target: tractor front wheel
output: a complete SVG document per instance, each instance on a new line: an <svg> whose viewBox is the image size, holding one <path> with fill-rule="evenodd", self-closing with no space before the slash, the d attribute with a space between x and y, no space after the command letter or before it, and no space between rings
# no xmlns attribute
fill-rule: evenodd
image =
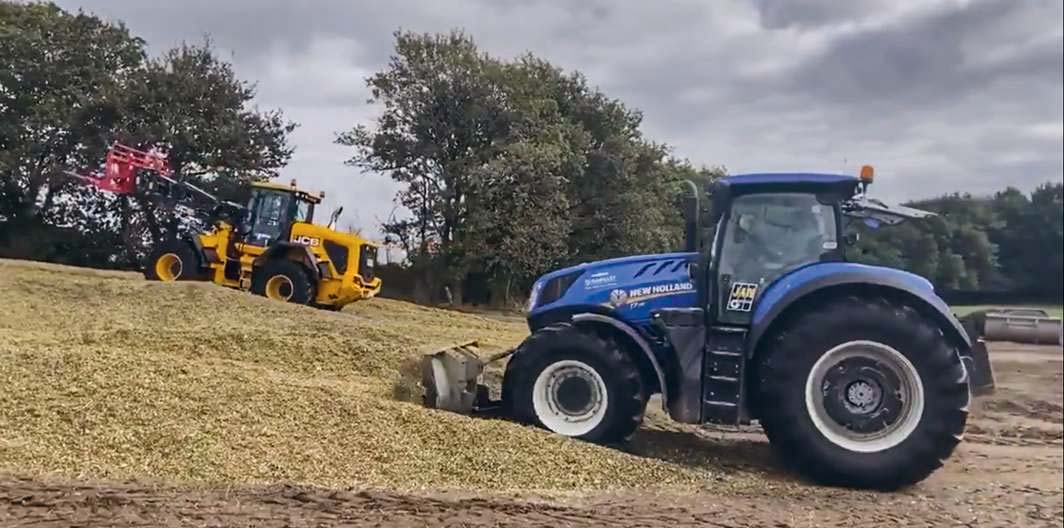
<svg viewBox="0 0 1064 528"><path fill-rule="evenodd" d="M180 240L169 240L159 245L150 253L143 270L144 275L146 279L156 281L179 281L202 280L204 274L199 266L199 262L190 243Z"/></svg>
<svg viewBox="0 0 1064 528"><path fill-rule="evenodd" d="M933 322L910 307L883 299L848 297L819 306L797 317L777 335L759 364L761 423L783 461L808 477L824 484L882 489L894 489L920 481L943 464L958 443L965 427L969 397L966 372L957 351Z"/></svg>
<svg viewBox="0 0 1064 528"><path fill-rule="evenodd" d="M503 403L509 415L523 422L539 425L555 433L597 443L609 443L627 440L641 423L646 403L646 397L637 367L614 340L564 323L545 327L534 332L518 349L508 363L503 382Z"/></svg>
<svg viewBox="0 0 1064 528"><path fill-rule="evenodd" d="M253 277L252 292L274 300L299 304L309 304L314 298L314 284L303 267L299 264L290 260L280 259L267 262Z"/></svg>

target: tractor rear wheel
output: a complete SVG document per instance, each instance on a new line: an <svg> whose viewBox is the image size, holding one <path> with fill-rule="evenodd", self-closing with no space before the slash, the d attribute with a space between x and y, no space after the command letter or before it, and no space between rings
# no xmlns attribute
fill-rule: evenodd
<svg viewBox="0 0 1064 528"><path fill-rule="evenodd" d="M314 283L300 264L286 259L276 259L266 263L264 267L255 274L252 285L252 292L274 300L299 304L309 304L314 298Z"/></svg>
<svg viewBox="0 0 1064 528"><path fill-rule="evenodd" d="M199 266L199 261L192 247L188 242L174 239L164 242L152 250L144 266L143 273L146 279L156 281L179 281L202 280L204 275Z"/></svg>
<svg viewBox="0 0 1064 528"><path fill-rule="evenodd" d="M637 367L613 339L582 330L566 323L560 323L537 330L520 346L507 365L503 383L503 403L509 415L523 422L539 425L558 434L596 443L611 443L627 440L641 423L646 404L646 396Z"/></svg>
<svg viewBox="0 0 1064 528"><path fill-rule="evenodd" d="M798 316L774 338L759 365L761 423L783 461L814 480L824 484L893 490L919 481L941 466L961 439L965 426L970 398L966 372L958 354L936 324L910 307L883 299L848 297L827 303Z"/></svg>

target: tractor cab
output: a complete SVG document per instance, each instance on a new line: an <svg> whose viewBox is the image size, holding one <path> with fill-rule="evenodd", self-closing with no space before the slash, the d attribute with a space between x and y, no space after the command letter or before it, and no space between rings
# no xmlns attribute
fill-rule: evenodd
<svg viewBox="0 0 1064 528"><path fill-rule="evenodd" d="M845 261L846 231L850 221L860 220L873 229L882 224L896 224L908 219L929 217L934 213L896 205L889 205L867 197L865 191L873 179L872 167L865 166L859 179L848 175L820 174L747 174L723 178L709 188L709 221L699 222L699 196L689 202L685 212L689 226L688 251L701 252L691 268L691 278L702 286L706 296L703 304L709 311L710 318L720 323L745 325L750 323L754 302L768 286L794 271L812 264Z"/></svg>
<svg viewBox="0 0 1064 528"><path fill-rule="evenodd" d="M727 324L748 324L756 295L778 279L799 268L818 262L841 261L845 259L839 236L843 229L841 212L843 204L856 194L860 181L852 176L821 174L747 174L720 179L710 189L710 220L698 228L703 231L701 253L692 271L692 278L703 285L711 319Z"/></svg>
<svg viewBox="0 0 1064 528"><path fill-rule="evenodd" d="M239 231L246 243L258 246L267 246L276 241L289 239L293 223L312 223L315 208L322 200L323 194L315 195L297 188L295 180L289 185L267 182L259 182L252 184L251 192L246 211L240 225Z"/></svg>

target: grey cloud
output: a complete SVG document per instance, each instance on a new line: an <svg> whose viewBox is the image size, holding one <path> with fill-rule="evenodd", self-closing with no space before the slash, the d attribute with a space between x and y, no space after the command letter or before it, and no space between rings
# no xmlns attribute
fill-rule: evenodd
<svg viewBox="0 0 1064 528"><path fill-rule="evenodd" d="M771 29L794 28L813 28L858 19L889 7L894 2L890 0L859 1L815 0L755 0L761 22L764 27Z"/></svg>
<svg viewBox="0 0 1064 528"><path fill-rule="evenodd" d="M834 40L823 54L797 69L791 77L791 88L835 104L857 102L896 102L902 104L931 104L966 93L1006 75L1059 76L1063 56L1059 34L1053 41L1018 52L1021 54L993 67L981 62L982 57L1028 38L1035 32L1059 28L1061 13L1059 2L1014 2L1010 0L988 0L961 6L947 4L931 14L904 18L881 28L851 34Z"/></svg>
<svg viewBox="0 0 1064 528"><path fill-rule="evenodd" d="M698 163L723 164L731 171L794 170L854 171L861 163L875 163L879 176L875 191L895 200L953 191L991 192L1011 184L1027 189L1042 181L1062 179L1062 90L1062 4L1057 0L971 0L926 0L839 2L832 0L715 0L619 1L509 0L357 2L346 0L187 0L183 1L61 0L62 5L125 20L133 32L146 38L154 52L209 33L244 78L258 82L261 106L281 108L302 125L293 137L298 151L284 175L326 190L330 205L345 205L345 217L372 231L393 211L394 184L383 175L363 174L342 164L350 152L331 143L336 132L370 120L378 109L367 105L364 78L388 62L395 29L441 32L463 27L488 53L509 58L528 50L560 66L583 71L593 85L643 111L647 136L673 145L675 154Z"/></svg>

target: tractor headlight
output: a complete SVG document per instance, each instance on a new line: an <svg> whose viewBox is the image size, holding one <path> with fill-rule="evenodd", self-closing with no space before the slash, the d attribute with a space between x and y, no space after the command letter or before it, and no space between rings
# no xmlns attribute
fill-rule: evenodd
<svg viewBox="0 0 1064 528"><path fill-rule="evenodd" d="M583 270L578 270L565 275L557 276L545 281L538 281L533 287L533 291L530 295L529 310L554 302L561 298L575 281L583 274Z"/></svg>

